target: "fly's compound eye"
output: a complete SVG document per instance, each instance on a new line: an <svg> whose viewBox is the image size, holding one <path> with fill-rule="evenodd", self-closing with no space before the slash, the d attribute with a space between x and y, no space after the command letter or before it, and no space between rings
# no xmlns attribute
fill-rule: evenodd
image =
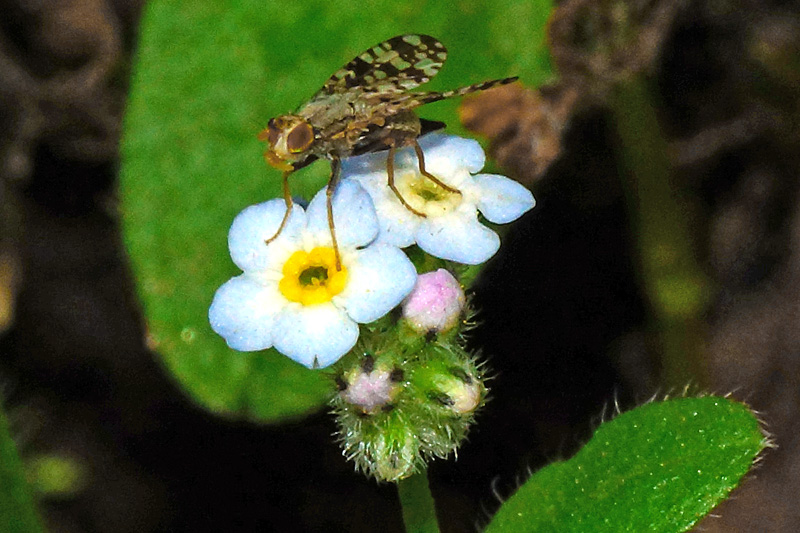
<svg viewBox="0 0 800 533"><path fill-rule="evenodd" d="M287 149L292 153L299 153L308 149L311 145L314 139L314 134L312 126L306 122L301 122L294 127L289 133L286 140Z"/></svg>

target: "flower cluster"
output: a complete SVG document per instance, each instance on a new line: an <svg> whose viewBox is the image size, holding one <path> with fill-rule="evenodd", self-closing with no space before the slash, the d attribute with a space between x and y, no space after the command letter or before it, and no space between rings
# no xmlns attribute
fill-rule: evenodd
<svg viewBox="0 0 800 533"><path fill-rule="evenodd" d="M356 469L381 481L399 481L420 470L433 457L443 458L456 451L473 421L475 412L487 394L481 367L459 344L447 345L428 344L422 350L405 350L394 345L385 337L368 335L358 343L360 356L344 367L337 377L339 393L331 402L337 417L338 433L345 455L355 463Z"/></svg>
<svg viewBox="0 0 800 533"><path fill-rule="evenodd" d="M416 268L401 250L414 244L434 257L470 265L479 264L490 258L499 248L499 236L479 221L479 212L489 222L506 223L516 219L535 205L530 191L504 176L477 173L484 166L485 156L477 141L431 133L420 140L427 170L452 190L448 190L422 174L413 148L405 148L396 153L394 178L397 190L412 210L407 208L387 185L386 152L374 153L343 160L341 180L333 196L332 209L339 253L334 249L327 217L325 188L314 197L306 211L295 205L279 235L273 240L286 212L284 201L276 199L247 208L234 220L228 237L232 260L244 273L220 286L209 309L209 318L213 329L236 351L255 351L272 347L309 368L326 368L352 349L359 336L359 325L372 322L387 314L409 294L417 281Z"/></svg>
<svg viewBox="0 0 800 533"><path fill-rule="evenodd" d="M236 217L228 234L232 261L244 272L219 287L209 310L210 325L234 349L246 352L273 348L310 369L329 367L351 352L332 371L340 393L332 398L344 454L363 472L381 481L398 481L418 471L429 459L452 454L461 443L487 393L482 368L464 346L463 331L473 316L462 285L469 266L483 263L496 253L501 238L481 221L509 223L534 206L533 196L526 188L503 176L478 173L484 165L484 153L476 141L432 133L419 140L425 162L419 161L413 147L396 151L392 187L389 182L386 151L343 160L341 178L328 205L327 187L317 194L306 209L294 205L288 214L284 200L277 199L249 207ZM400 312L386 316L399 305Z"/></svg>

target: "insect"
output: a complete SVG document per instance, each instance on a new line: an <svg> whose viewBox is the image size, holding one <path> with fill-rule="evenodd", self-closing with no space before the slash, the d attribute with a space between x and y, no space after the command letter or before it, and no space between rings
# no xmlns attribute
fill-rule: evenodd
<svg viewBox="0 0 800 533"><path fill-rule="evenodd" d="M292 203L288 180L290 174L320 158L331 160L331 172L327 192L327 213L337 265L340 270L340 259L333 220L332 200L339 178L341 158L386 150L388 185L403 205L418 216L426 216L410 207L394 184L394 160L396 149L412 145L417 155L420 173L448 191L460 193L425 170L424 156L417 140L420 135L443 128L445 123L418 118L413 110L421 105L490 88L516 81L516 77L487 81L444 92L410 92L414 88L427 82L438 73L447 57L447 51L443 44L431 36L411 34L393 37L364 51L331 76L317 93L294 113L282 115L269 120L268 125L258 136L259 140L269 142L264 157L271 166L283 171L283 192L287 210L275 235L265 242L270 243L282 232L291 211Z"/></svg>

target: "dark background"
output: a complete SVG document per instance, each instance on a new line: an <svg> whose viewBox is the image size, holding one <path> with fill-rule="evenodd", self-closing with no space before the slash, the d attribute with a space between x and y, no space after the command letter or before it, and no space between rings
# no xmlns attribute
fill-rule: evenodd
<svg viewBox="0 0 800 533"><path fill-rule="evenodd" d="M585 23L604 19L611 2L563 2L553 24L552 41L564 81L541 97L552 105L574 95L557 114L558 150L543 163L531 153L525 109L515 114L492 145L501 165L535 190L538 206L514 226L474 290L482 321L472 341L493 368L492 397L455 461L436 461L430 473L444 531L472 531L535 468L573 453L617 402L626 408L665 392L636 268L635 244L620 185L619 149L602 84L592 82L629 71L644 73L657 89L658 112L676 172L676 187L691 196L699 223L692 227L700 264L718 288L707 313L709 389L748 401L763 416L778 445L728 502L702 523L702 531L796 531L800 525L800 455L795 427L800 397L800 260L797 186L800 175L800 7L796 2L701 1L697 2L632 2L643 43L590 68L578 29L590 29L588 38L602 39L604 27ZM402 531L396 490L355 475L332 439L333 419L323 412L299 423L264 427L219 419L192 405L144 346L143 323L121 242L115 194L120 128L141 2L124 0L0 1L0 321L0 387L23 458L49 452L77 459L86 470L85 482L70 493L40 499L51 532L254 531Z"/></svg>

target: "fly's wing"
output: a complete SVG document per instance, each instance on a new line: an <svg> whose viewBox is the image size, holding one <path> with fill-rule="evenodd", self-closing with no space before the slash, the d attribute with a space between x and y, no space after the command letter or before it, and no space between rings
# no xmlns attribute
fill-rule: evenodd
<svg viewBox="0 0 800 533"><path fill-rule="evenodd" d="M344 92L357 87L366 92L387 93L405 92L427 82L438 73L447 57L447 49L436 39L427 35L402 35L390 39L376 45L360 54L331 76L310 101L313 101Z"/></svg>
<svg viewBox="0 0 800 533"><path fill-rule="evenodd" d="M519 78L517 77L506 78L486 81L451 90L439 92L419 92L397 93L387 93L371 95L367 97L370 100L377 100L381 104L373 104L377 107L382 107L391 110L396 110L401 109L406 110L413 109L422 105L454 97L461 96L514 82Z"/></svg>
<svg viewBox="0 0 800 533"><path fill-rule="evenodd" d="M353 155L360 155L365 153L384 150L387 146L381 133L385 130L383 120L398 113L410 110L425 104L453 97L460 96L502 85L517 81L517 76L502 79L486 81L452 90L440 92L397 92L367 93L363 95L364 101L369 103L373 110L373 123L367 124L358 143L354 146ZM446 125L442 122L420 119L421 135L440 129Z"/></svg>
<svg viewBox="0 0 800 533"><path fill-rule="evenodd" d="M372 125L374 129L382 125L384 119L401 112L414 109L425 104L488 89L516 81L518 77L511 77L502 79L486 81L452 90L437 92L364 92L360 98L372 109ZM364 136L369 136L366 132Z"/></svg>

